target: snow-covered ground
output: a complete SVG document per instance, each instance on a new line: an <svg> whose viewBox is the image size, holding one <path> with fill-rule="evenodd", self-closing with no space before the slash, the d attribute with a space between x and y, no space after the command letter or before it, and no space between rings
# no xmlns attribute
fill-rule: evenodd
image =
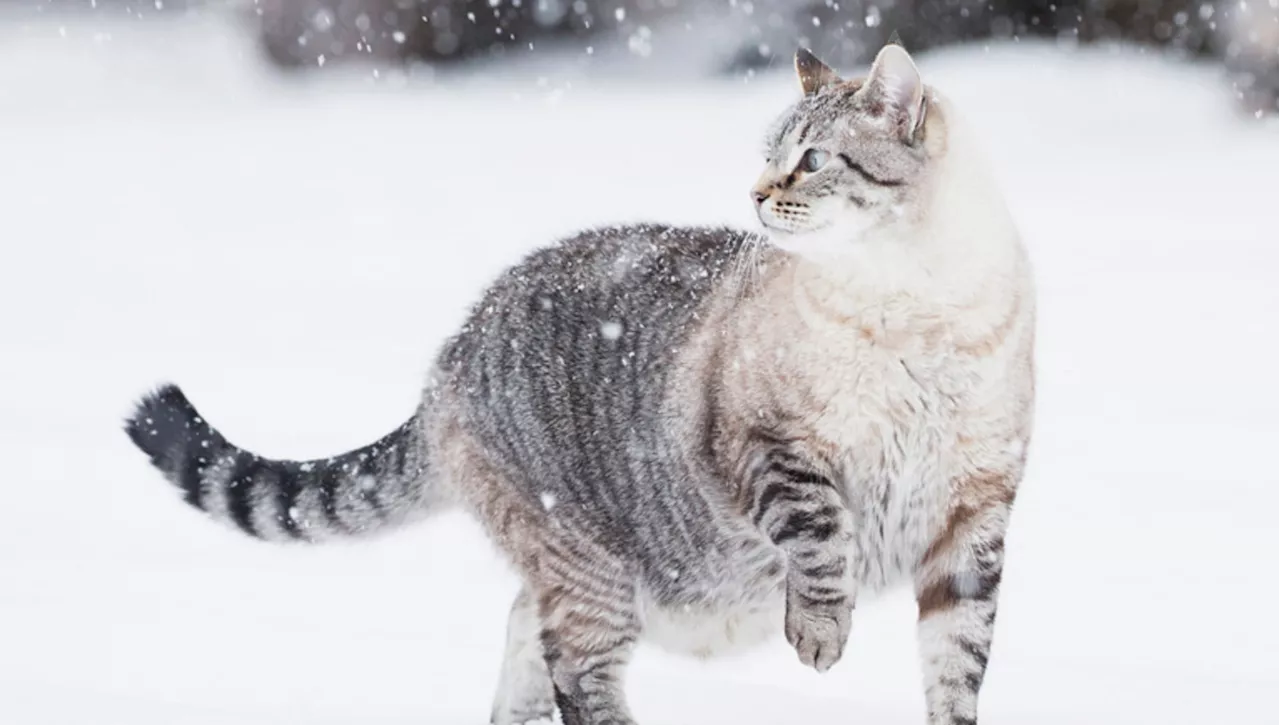
<svg viewBox="0 0 1280 725"><path fill-rule="evenodd" d="M238 36L201 24L111 26L71 22L0 28L0 449L0 724L23 725L477 724L486 722L514 580L471 522L456 514L370 542L312 548L265 546L205 520L184 505L118 429L134 397L159 380L174 379L232 440L267 455L307 458L345 450L381 435L409 415L430 357L489 278L528 249L585 225L638 219L751 224L746 192L759 170L758 136L796 90L786 73L742 83L621 84L525 69L503 79L368 83L357 70L293 85L260 69ZM1213 70L1123 53L1012 46L951 52L922 59L926 77L958 101L985 137L1038 266L1040 407L1030 471L1014 518L996 647L983 700L984 723L1277 723L1277 308L1277 122L1238 117ZM923 723L910 594L898 591L859 607L846 659L825 677L804 669L781 639L747 657L701 664L642 649L628 685L642 724Z"/></svg>

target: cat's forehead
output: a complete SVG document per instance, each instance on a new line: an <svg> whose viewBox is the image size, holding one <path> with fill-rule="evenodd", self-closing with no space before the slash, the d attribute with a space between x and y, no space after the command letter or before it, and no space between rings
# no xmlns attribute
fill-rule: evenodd
<svg viewBox="0 0 1280 725"><path fill-rule="evenodd" d="M767 149L772 150L789 143L797 143L846 135L850 140L859 135L875 135L880 127L875 118L878 109L870 107L871 102L857 94L863 83L862 78L823 89L815 94L802 98L785 111L775 122L765 139Z"/></svg>

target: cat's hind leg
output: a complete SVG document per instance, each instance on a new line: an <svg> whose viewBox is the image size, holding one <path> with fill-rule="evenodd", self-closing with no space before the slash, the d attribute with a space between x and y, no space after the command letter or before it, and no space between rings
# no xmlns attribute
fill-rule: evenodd
<svg viewBox="0 0 1280 725"><path fill-rule="evenodd" d="M552 723L555 706L553 687L541 641L541 626L535 601L526 588L518 594L510 612L507 629L507 639L498 689L494 701L491 718L492 725L526 725Z"/></svg>
<svg viewBox="0 0 1280 725"><path fill-rule="evenodd" d="M623 695L622 676L641 628L636 591L637 573L588 537L572 533L578 529L568 517L571 507L557 506L552 520L550 507L520 493L520 488L539 490L527 482L515 485L494 462L476 439L448 420L438 430L436 448L444 475L456 483L457 494L471 507L492 538L510 557L524 581L528 602L516 602L509 625L508 660L504 663L502 687L495 702L494 723L519 722L498 719L517 712L523 703L537 702L537 678L528 678L532 650L526 634L535 624L563 725L634 725Z"/></svg>
<svg viewBox="0 0 1280 725"><path fill-rule="evenodd" d="M534 586L542 626L541 639L552 681L557 705L564 725L635 725L625 701L623 676L641 629L634 576L625 567L585 542L560 539L545 543L543 565Z"/></svg>

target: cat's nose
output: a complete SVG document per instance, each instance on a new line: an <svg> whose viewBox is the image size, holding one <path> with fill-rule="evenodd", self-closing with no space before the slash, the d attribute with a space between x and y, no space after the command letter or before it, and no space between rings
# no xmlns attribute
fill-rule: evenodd
<svg viewBox="0 0 1280 725"><path fill-rule="evenodd" d="M754 203L758 206L764 203L764 201L768 199L769 195L767 192L758 189L754 189L749 193Z"/></svg>

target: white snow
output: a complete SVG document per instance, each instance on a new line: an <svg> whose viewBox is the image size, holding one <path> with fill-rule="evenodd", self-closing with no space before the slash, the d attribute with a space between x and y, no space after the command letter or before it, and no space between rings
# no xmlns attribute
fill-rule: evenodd
<svg viewBox="0 0 1280 725"><path fill-rule="evenodd" d="M545 511L549 511L553 509L557 503L557 499L554 493L547 491L543 491L539 496L540 502Z"/></svg>
<svg viewBox="0 0 1280 725"><path fill-rule="evenodd" d="M621 335L623 331L623 327L621 323L617 321L605 321L600 326L601 337L606 340L611 341L617 340Z"/></svg>
<svg viewBox="0 0 1280 725"><path fill-rule="evenodd" d="M759 172L759 135L797 91L785 72L737 82L612 83L588 74L561 79L546 65L435 85L413 76L375 84L364 69L341 69L292 82L259 70L251 43L212 27L192 23L99 25L62 17L58 22L0 25L1 315L0 434L6 457L0 548L0 721L9 725L475 724L487 721L515 581L469 519L452 513L375 541L308 548L257 543L186 508L119 429L136 396L170 379L232 440L261 454L299 459L333 455L377 439L412 414L434 351L454 331L488 279L537 245L587 225L635 220L751 225L747 191ZM1035 259L1040 283L1039 405L1029 473L1014 515L996 644L982 705L984 723L1274 723L1277 718L1277 122L1239 118L1213 69L1106 50L1070 54L1024 43L921 57L922 72L961 105L984 136ZM914 725L924 722L909 593L861 603L845 659L824 677L804 669L782 639L746 657L701 664L641 648L628 685L640 724L856 722ZM530 79L539 74L574 89L550 106Z"/></svg>

